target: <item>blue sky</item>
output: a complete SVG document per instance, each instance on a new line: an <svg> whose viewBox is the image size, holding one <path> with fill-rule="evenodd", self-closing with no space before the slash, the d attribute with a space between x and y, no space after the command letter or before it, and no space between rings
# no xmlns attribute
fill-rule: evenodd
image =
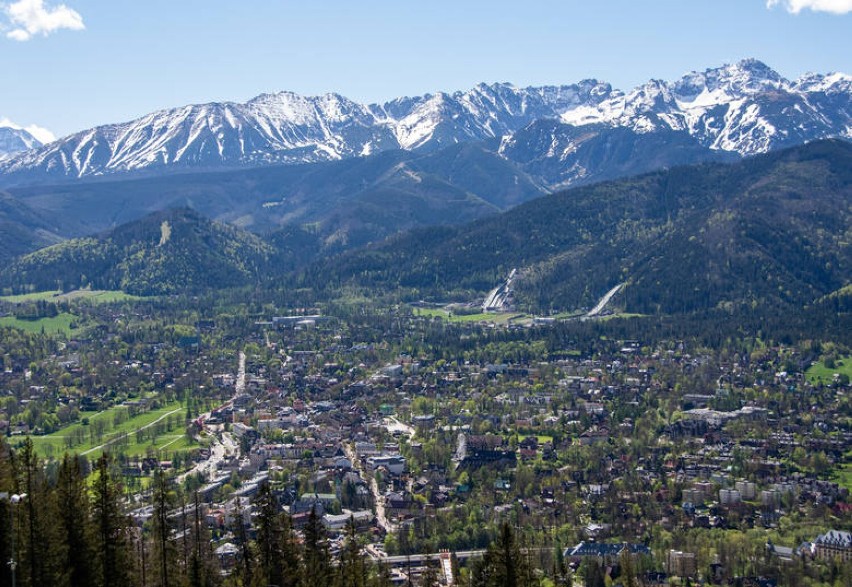
<svg viewBox="0 0 852 587"><path fill-rule="evenodd" d="M0 0L0 54L5 71L0 88L0 116L25 126L36 124L62 135L100 124L128 120L154 110L191 103L226 100L244 101L260 93L288 90L309 95L334 91L359 101L383 101L397 96L466 89L479 82L507 81L519 85L572 83L585 78L598 78L626 90L651 78L674 79L686 73L755 56L791 79L807 71L852 73L852 0L530 0L523 2L467 0L416 2L404 0L319 1L257 0L143 0Z"/></svg>

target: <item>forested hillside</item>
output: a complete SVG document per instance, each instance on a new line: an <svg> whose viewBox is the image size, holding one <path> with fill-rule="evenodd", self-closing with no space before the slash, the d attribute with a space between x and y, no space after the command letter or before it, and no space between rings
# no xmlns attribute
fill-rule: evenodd
<svg viewBox="0 0 852 587"><path fill-rule="evenodd" d="M188 209L178 209L152 214L139 221L125 225L96 237L70 240L25 256L2 271L0 278L4 286L14 291L59 289L64 291L87 287L98 289L120 289L129 293L147 295L242 285L259 279L261 270L273 252L272 248L257 237L234 227L213 222Z"/></svg>
<svg viewBox="0 0 852 587"><path fill-rule="evenodd" d="M562 192L533 201L503 214L464 227L416 231L318 265L302 275L304 285L347 284L383 288L406 288L412 297L442 297L449 292L482 293L491 288L514 267L522 272L516 290L520 304L535 310L566 309L588 306L616 283L627 283L619 303L629 311L647 313L680 313L709 308L759 304L801 307L846 285L852 270L852 254L849 247L852 186L852 145L844 141L827 141L726 165L689 166Z"/></svg>

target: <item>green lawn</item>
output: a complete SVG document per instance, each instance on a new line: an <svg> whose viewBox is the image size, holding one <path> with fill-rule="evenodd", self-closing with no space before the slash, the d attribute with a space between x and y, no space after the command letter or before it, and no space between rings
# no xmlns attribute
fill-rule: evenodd
<svg viewBox="0 0 852 587"><path fill-rule="evenodd" d="M524 318L528 315L520 313L516 314L510 313L486 313L464 314L455 314L447 310L438 308L413 308L414 315L428 317L438 317L453 322L483 322L506 323L510 321Z"/></svg>
<svg viewBox="0 0 852 587"><path fill-rule="evenodd" d="M8 316L0 318L0 327L11 327L37 334L43 331L47 334L63 333L69 335L77 328L72 328L72 324L78 320L78 317L68 313L61 313L54 317L44 318L33 320L23 320L12 316Z"/></svg>
<svg viewBox="0 0 852 587"><path fill-rule="evenodd" d="M852 492L852 463L844 463L836 468L832 476L832 480L838 483L841 487L845 487L848 491Z"/></svg>
<svg viewBox="0 0 852 587"><path fill-rule="evenodd" d="M156 451L163 451L171 453L176 452L181 452L201 447L199 443L189 440L184 433L176 434L177 430L157 437L152 442L135 443L135 437L130 439L132 443L125 447L120 448L120 452L128 456L145 456L150 448Z"/></svg>
<svg viewBox="0 0 852 587"><path fill-rule="evenodd" d="M834 368L826 367L823 362L818 362L812 365L806 372L807 379L813 384L823 383L828 384L832 382L835 374L841 373L844 374L852 380L852 357L845 357L836 360Z"/></svg>
<svg viewBox="0 0 852 587"><path fill-rule="evenodd" d="M106 303L130 300L138 300L143 298L125 293L121 291L109 290L76 290L64 293L58 290L6 296L0 296L0 301L15 303L22 303L38 301L51 301L55 302L76 300L81 299L89 300L96 303Z"/></svg>
<svg viewBox="0 0 852 587"><path fill-rule="evenodd" d="M52 300L62 292L58 290L53 291L36 292L25 294L0 296L0 301L12 303L21 303L39 301L48 301Z"/></svg>
<svg viewBox="0 0 852 587"><path fill-rule="evenodd" d="M544 444L549 442L553 442L553 437L549 435L536 435L537 440L539 444ZM518 440L519 442L533 435L518 434Z"/></svg>
<svg viewBox="0 0 852 587"><path fill-rule="evenodd" d="M602 321L606 321L614 319L621 319L638 318L645 317L645 314L633 313L620 313L616 314L613 314L595 318Z"/></svg>
<svg viewBox="0 0 852 587"><path fill-rule="evenodd" d="M83 416L88 419L89 424L85 425L79 422L48 435L31 437L36 449L45 456L58 455L68 451L82 454L96 447L116 439L127 433L126 444L122 446L116 446L116 450L130 454L144 454L146 445L152 444L147 437L137 442L136 431L173 412L182 415L183 409L179 401L175 401L155 410L142 413L115 426L114 417L117 411L128 409L120 405L95 414ZM168 432L154 439L154 446L159 447L184 432L180 429ZM105 431L102 439L90 438L89 431L97 420L105 421ZM73 438L82 431L82 442L76 443L69 447L66 438Z"/></svg>
<svg viewBox="0 0 852 587"><path fill-rule="evenodd" d="M575 310L575 311L566 312L562 312L551 316L542 316L546 318L548 317L558 320L561 320L575 318L583 316L585 312Z"/></svg>

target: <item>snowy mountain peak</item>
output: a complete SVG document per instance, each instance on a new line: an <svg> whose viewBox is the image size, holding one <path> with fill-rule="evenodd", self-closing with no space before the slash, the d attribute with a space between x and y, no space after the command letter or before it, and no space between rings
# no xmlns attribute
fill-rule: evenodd
<svg viewBox="0 0 852 587"><path fill-rule="evenodd" d="M593 78L569 85L520 88L508 83L481 83L468 90L399 98L380 104L361 104L335 93L308 97L285 91L260 95L243 104L229 102L191 105L155 112L129 122L87 130L33 150L21 151L0 163L0 181L7 184L41 181L62 181L72 178L130 172L158 173L165 170L254 166L278 163L291 164L337 160L394 149L430 151L462 142L495 140L508 145L514 135L536 121L545 120L571 127L597 125L627 129L640 134L667 132L688 133L701 147L747 155L829 136L852 136L852 78L845 74L809 74L791 83L758 59L746 59L736 63L690 73L672 82L654 79L625 93Z"/></svg>
<svg viewBox="0 0 852 587"><path fill-rule="evenodd" d="M0 161L22 152L40 147L44 144L29 131L9 121L0 121Z"/></svg>
<svg viewBox="0 0 852 587"><path fill-rule="evenodd" d="M800 91L807 92L838 93L844 93L848 94L852 89L852 76L843 73L836 72L824 75L813 73L807 73L794 82L794 87Z"/></svg>

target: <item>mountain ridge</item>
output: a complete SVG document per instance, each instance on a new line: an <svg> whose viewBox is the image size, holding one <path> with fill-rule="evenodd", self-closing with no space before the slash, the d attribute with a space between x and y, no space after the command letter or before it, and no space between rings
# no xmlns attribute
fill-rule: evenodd
<svg viewBox="0 0 852 587"><path fill-rule="evenodd" d="M574 128L595 124L630 129L638 133L685 132L708 150L750 155L812 140L834 136L852 137L852 77L844 74L809 74L791 82L758 60L747 59L731 65L690 73L671 83L654 79L628 92L613 89L610 84L591 79L568 85L519 88L505 83L479 84L470 90L399 98L380 104L360 104L335 93L307 97L288 92L262 94L242 104L226 102L184 106L151 113L133 121L95 127L0 162L0 183L7 186L127 173L157 173L195 169L257 166L278 163L294 164L360 157L387 150L431 151L459 143L492 140L502 141L540 120L555 120Z"/></svg>

